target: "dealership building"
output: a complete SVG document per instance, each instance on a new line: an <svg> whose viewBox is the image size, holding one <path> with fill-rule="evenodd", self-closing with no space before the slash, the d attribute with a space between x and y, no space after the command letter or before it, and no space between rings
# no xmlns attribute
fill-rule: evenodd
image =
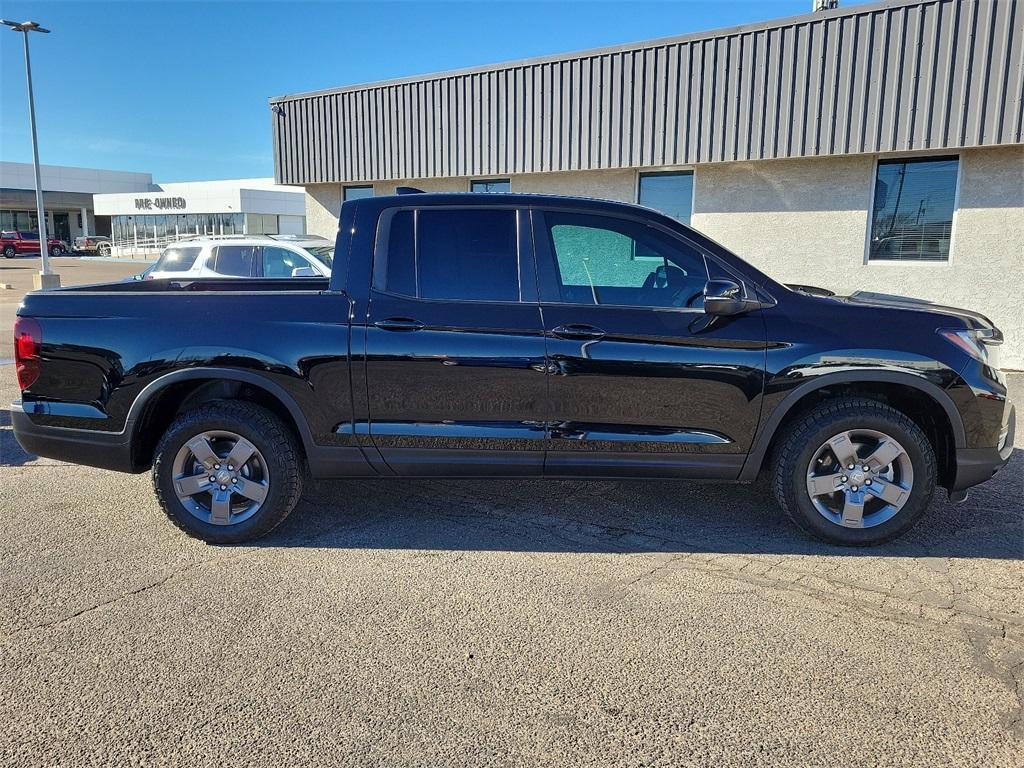
<svg viewBox="0 0 1024 768"><path fill-rule="evenodd" d="M48 234L71 244L77 236L89 234L110 235L110 218L95 213L93 201L94 194L119 193L144 193L154 189L152 174L146 173L47 165L41 165L40 170L43 202ZM9 230L37 231L38 225L33 164L0 161L0 229Z"/></svg>
<svg viewBox="0 0 1024 768"><path fill-rule="evenodd" d="M342 201L358 196L390 194L404 184L428 191L505 191L581 195L647 204L696 227L781 281L818 285L842 293L864 290L904 294L983 311L1008 337L1001 354L1004 367L1024 370L1024 314L1020 294L1024 279L1024 8L1015 0L892 0L828 10L764 23L583 52L273 98L270 102L276 180L304 187L307 230L333 237ZM898 333L900 329L870 329L869 333Z"/></svg>
<svg viewBox="0 0 1024 768"><path fill-rule="evenodd" d="M303 188L277 185L272 178L166 183L152 186L146 193L99 194L94 197L96 213L109 217L113 256L148 257L158 253L170 242L203 235L304 234L306 229Z"/></svg>

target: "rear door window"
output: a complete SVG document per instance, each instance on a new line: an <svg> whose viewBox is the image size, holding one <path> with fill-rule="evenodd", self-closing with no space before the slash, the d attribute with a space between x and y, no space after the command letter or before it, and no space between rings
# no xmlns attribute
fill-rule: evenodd
<svg viewBox="0 0 1024 768"><path fill-rule="evenodd" d="M215 272L222 275L240 277L254 277L260 250L259 246L230 245L228 246L218 246L213 268Z"/></svg>
<svg viewBox="0 0 1024 768"><path fill-rule="evenodd" d="M182 272L190 270L194 264L201 251L201 247L188 247L176 246L166 248L153 268L153 272Z"/></svg>
<svg viewBox="0 0 1024 768"><path fill-rule="evenodd" d="M427 209L397 212L392 218L387 240L387 268L376 284L389 292L426 299L515 302L520 300L519 263L517 236L517 214L514 209Z"/></svg>

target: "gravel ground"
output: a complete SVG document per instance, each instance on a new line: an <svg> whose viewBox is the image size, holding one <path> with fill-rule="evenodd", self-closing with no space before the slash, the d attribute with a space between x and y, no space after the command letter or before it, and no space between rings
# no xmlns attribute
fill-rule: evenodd
<svg viewBox="0 0 1024 768"><path fill-rule="evenodd" d="M761 488L681 482L394 481L318 483L279 530L256 545L217 549L186 538L161 517L146 475L121 475L27 456L13 440L6 404L17 396L11 365L0 366L0 718L0 765L59 764L497 766L970 765L1019 766L1024 747L1024 507L1024 450L1002 473L957 507L938 497L920 527L896 543L865 551L837 550L805 539L781 518Z"/></svg>

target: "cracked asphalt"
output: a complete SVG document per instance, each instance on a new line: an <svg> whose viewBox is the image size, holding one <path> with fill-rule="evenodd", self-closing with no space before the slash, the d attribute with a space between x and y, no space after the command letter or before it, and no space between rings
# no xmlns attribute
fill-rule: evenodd
<svg viewBox="0 0 1024 768"><path fill-rule="evenodd" d="M604 766L937 765L1019 766L1024 752L1024 451L960 507L937 497L923 522L902 540L871 550L837 550L804 538L780 517L762 488L685 482L392 481L322 483L310 488L288 522L259 544L219 549L186 538L162 518L146 476L121 475L27 456L13 440L6 404L17 396L11 365L0 366L0 687L0 765L72 765Z"/></svg>

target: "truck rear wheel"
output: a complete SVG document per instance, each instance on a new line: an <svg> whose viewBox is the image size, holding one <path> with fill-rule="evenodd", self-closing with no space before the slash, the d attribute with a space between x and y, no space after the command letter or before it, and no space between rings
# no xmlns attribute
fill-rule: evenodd
<svg viewBox="0 0 1024 768"><path fill-rule="evenodd" d="M927 510L936 484L937 468L935 453L926 435L908 416L885 404L864 398L845 398L821 403L791 423L778 440L773 469L773 491L777 502L800 529L829 543L845 546L868 546L886 542L908 531Z"/></svg>
<svg viewBox="0 0 1024 768"><path fill-rule="evenodd" d="M302 474L301 455L293 435L277 416L261 406L245 401L224 400L212 402L180 416L165 433L156 449L152 473L153 484L159 503L171 522L191 536L215 544L235 544L256 539L270 532L290 514L301 494Z"/></svg>

